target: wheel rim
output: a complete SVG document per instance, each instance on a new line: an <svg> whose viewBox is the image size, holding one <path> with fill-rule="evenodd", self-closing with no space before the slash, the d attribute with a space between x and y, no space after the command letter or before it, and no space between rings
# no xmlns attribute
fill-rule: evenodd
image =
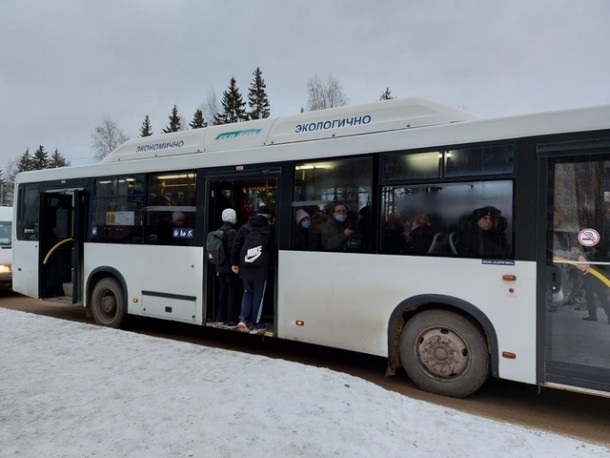
<svg viewBox="0 0 610 458"><path fill-rule="evenodd" d="M420 334L416 351L417 361L424 370L432 376L441 379L454 379L462 377L468 370L470 366L470 353L464 339L458 334L446 328L435 328L424 331Z"/></svg>
<svg viewBox="0 0 610 458"><path fill-rule="evenodd" d="M117 299L115 295L111 291L107 290L102 293L99 303L98 308L100 313L104 319L112 319L116 315L117 307Z"/></svg>

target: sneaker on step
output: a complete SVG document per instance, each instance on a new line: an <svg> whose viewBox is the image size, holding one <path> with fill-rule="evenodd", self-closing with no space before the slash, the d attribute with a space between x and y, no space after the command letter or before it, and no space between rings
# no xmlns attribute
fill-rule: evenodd
<svg viewBox="0 0 610 458"><path fill-rule="evenodd" d="M266 330L267 329L265 325L261 324L255 324L257 325L253 325L251 330L250 332L251 334L255 334L264 333Z"/></svg>
<svg viewBox="0 0 610 458"><path fill-rule="evenodd" d="M237 325L236 328L237 330L246 332L249 331L249 330L245 322L240 321Z"/></svg>

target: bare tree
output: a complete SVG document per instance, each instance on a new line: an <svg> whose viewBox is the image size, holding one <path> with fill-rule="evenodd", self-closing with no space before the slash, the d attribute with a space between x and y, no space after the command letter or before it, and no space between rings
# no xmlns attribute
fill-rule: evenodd
<svg viewBox="0 0 610 458"><path fill-rule="evenodd" d="M308 98L307 107L308 111L313 111L330 108L344 106L348 104L349 100L345 94L339 82L333 77L329 75L326 82L321 81L317 75L314 75L314 77L310 79L307 85L309 94Z"/></svg>
<svg viewBox="0 0 610 458"><path fill-rule="evenodd" d="M204 119L208 120L209 123L213 124L213 120L217 117L220 112L220 103L217 95L214 89L210 90L206 99L201 106L201 110L203 114Z"/></svg>
<svg viewBox="0 0 610 458"><path fill-rule="evenodd" d="M96 127L92 138L93 141L92 146L95 152L95 160L100 161L106 156L120 145L129 139L110 117L106 116L102 122L102 124Z"/></svg>

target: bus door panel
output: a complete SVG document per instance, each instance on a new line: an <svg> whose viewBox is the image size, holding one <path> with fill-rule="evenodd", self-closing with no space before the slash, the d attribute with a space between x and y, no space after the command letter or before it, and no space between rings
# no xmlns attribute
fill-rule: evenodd
<svg viewBox="0 0 610 458"><path fill-rule="evenodd" d="M68 297L74 304L79 298L80 292L79 279L81 275L83 232L85 198L83 190L71 190L58 192L46 192L41 194L40 242L40 267L39 280L40 298L47 298Z"/></svg>
<svg viewBox="0 0 610 458"><path fill-rule="evenodd" d="M610 150L605 154L580 154L573 156L559 155L548 159L548 197L549 207L547 213L545 296L546 302L544 322L545 336L545 381L606 392L610 391L610 251Z"/></svg>

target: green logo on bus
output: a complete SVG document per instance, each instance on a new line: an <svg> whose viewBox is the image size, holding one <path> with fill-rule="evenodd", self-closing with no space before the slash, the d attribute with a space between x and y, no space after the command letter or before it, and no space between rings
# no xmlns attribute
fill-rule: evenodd
<svg viewBox="0 0 610 458"><path fill-rule="evenodd" d="M244 136L258 135L262 129L253 128L253 129L240 130L236 131L226 132L218 135L214 140L220 140L236 138Z"/></svg>

